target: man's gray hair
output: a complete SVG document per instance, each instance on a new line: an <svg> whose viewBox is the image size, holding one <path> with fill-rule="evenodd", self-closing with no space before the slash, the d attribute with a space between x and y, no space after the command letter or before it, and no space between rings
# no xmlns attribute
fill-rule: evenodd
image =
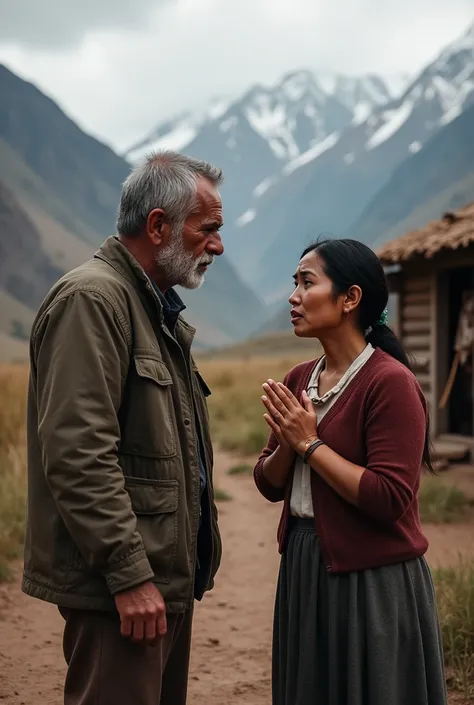
<svg viewBox="0 0 474 705"><path fill-rule="evenodd" d="M171 151L159 151L148 155L143 163L134 169L127 178L123 185L117 223L117 233L123 236L138 236L144 229L149 213L156 208L161 208L175 228L181 228L188 216L192 213L196 206L197 178L205 177L217 186L221 184L223 179L222 170L204 161L199 160Z"/></svg>

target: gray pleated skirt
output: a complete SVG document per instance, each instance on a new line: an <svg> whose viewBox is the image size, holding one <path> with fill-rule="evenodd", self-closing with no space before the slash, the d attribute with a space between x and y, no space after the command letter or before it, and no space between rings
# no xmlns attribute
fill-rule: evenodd
<svg viewBox="0 0 474 705"><path fill-rule="evenodd" d="M380 568L345 574L330 574L325 570L313 521L306 519L292 520L286 551L282 556L275 609L273 655L273 705L446 705L447 701L442 646L433 583L424 557Z"/></svg>

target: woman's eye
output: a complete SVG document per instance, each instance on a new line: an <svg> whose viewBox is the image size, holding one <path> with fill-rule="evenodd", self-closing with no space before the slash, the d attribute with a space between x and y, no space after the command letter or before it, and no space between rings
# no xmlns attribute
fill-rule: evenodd
<svg viewBox="0 0 474 705"><path fill-rule="evenodd" d="M304 285L306 286L311 285L312 282L309 280L305 279L304 281Z"/></svg>

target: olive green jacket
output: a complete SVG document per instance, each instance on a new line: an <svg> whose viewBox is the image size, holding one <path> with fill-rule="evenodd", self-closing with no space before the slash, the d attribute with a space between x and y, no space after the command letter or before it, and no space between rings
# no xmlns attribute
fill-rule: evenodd
<svg viewBox="0 0 474 705"><path fill-rule="evenodd" d="M189 609L194 599L210 589L222 555L212 480L213 457L206 400L209 390L197 369L190 352L194 331L180 316L172 335L164 321L161 301L140 265L117 239L109 238L91 260L64 276L47 295L33 325L30 346L31 365L28 398L28 512L22 589L28 594L64 607L87 609L115 609L113 595L151 579L162 593L170 613ZM195 595L195 572L201 500L196 415L200 426L207 477L205 517L212 538L207 564L209 568Z"/></svg>

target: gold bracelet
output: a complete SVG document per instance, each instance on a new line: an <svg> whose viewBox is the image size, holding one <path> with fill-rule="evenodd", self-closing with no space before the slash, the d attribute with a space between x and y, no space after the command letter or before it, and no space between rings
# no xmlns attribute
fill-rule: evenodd
<svg viewBox="0 0 474 705"><path fill-rule="evenodd" d="M315 436L311 436L304 442L304 446L303 451L301 454L304 455L304 454L308 449L312 443L318 439L317 435L313 435Z"/></svg>
<svg viewBox="0 0 474 705"><path fill-rule="evenodd" d="M313 440L310 444L303 457L303 463L306 464L308 463L310 457L319 446L325 445L323 441L319 439Z"/></svg>

